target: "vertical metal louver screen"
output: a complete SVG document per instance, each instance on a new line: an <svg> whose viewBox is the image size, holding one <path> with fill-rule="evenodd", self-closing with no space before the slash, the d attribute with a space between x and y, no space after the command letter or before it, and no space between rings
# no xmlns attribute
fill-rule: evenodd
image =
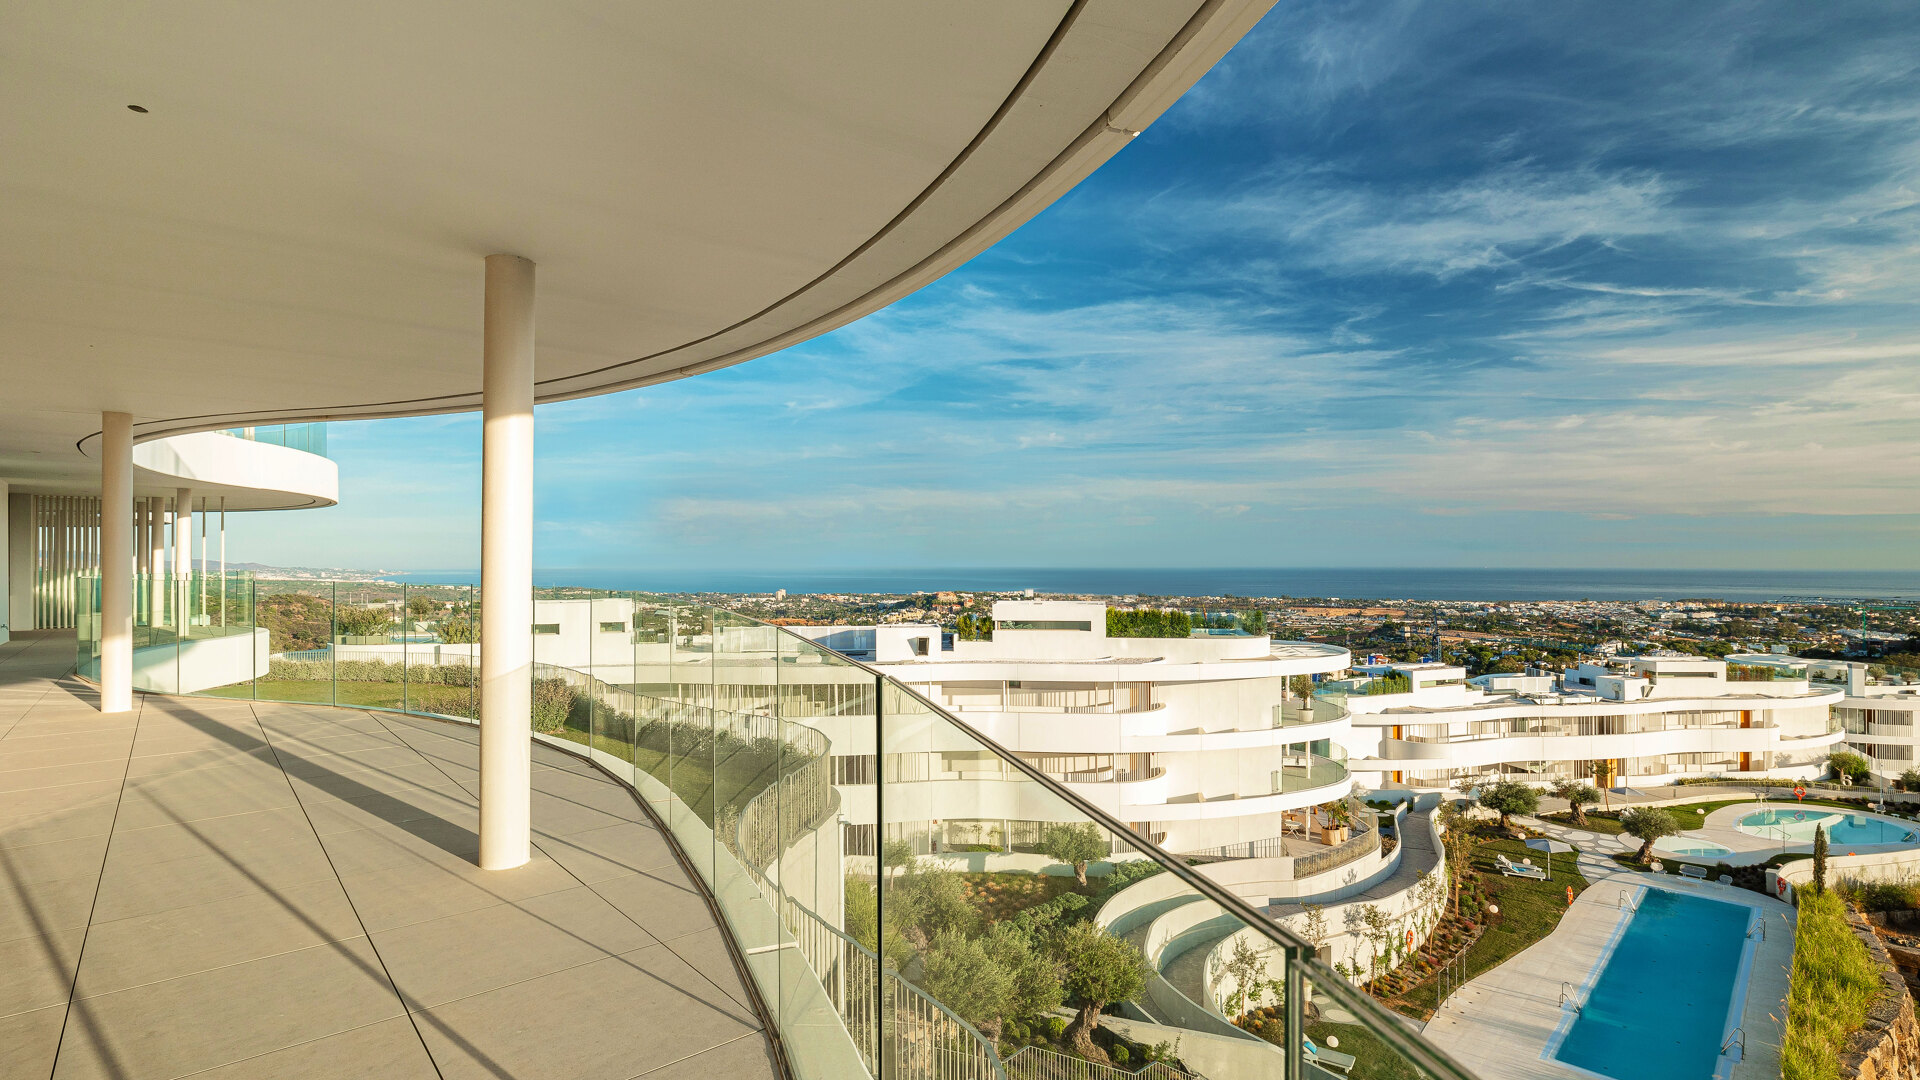
<svg viewBox="0 0 1920 1080"><path fill-rule="evenodd" d="M96 497L68 496L33 496L31 512L35 527L34 560L34 599L35 627L49 629L68 629L76 626L76 609L81 601L80 578L97 574L99 568L100 500Z"/></svg>

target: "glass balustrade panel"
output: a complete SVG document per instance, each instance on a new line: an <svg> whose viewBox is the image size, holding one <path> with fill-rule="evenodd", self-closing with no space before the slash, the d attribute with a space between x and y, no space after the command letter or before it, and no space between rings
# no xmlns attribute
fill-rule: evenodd
<svg viewBox="0 0 1920 1080"><path fill-rule="evenodd" d="M335 697L337 704L382 709L404 709L406 701L406 656L401 633L404 598L402 587L380 583L344 582L336 585L333 638Z"/></svg>
<svg viewBox="0 0 1920 1080"><path fill-rule="evenodd" d="M768 821L769 806L756 806L749 821L749 868L770 867L768 886L781 914L778 1009L794 1075L809 1079L860 1075L874 1068L878 1027L877 992L881 984L875 937L877 898L873 885L877 858L876 777L875 768L877 677L841 656L784 631L777 636L779 700L784 761L776 819Z"/></svg>
<svg viewBox="0 0 1920 1080"><path fill-rule="evenodd" d="M254 695L261 700L327 704L335 702L334 641L335 582L295 580L256 580L254 594L255 617L268 632L266 669L258 674Z"/></svg>

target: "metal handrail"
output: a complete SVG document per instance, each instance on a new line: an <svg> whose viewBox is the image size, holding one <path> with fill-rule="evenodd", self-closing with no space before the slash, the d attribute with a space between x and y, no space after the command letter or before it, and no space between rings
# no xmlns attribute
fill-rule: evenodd
<svg viewBox="0 0 1920 1080"><path fill-rule="evenodd" d="M1408 1029L1369 995L1362 994L1331 968L1316 958L1313 946L1284 925L1276 923L1237 896L1050 777L1003 746L908 686L861 661L845 658L851 664L924 706L928 711L958 726L979 744L1070 807L1114 835L1128 838L1128 843L1192 889L1280 945L1288 953L1288 1031L1304 1031L1304 1017L1298 1014L1302 994L1294 992L1310 972L1317 990L1338 998L1387 1047L1439 1080L1474 1080L1473 1074ZM813 648L824 648L784 627L774 629ZM1290 1068L1295 1068L1299 1045L1287 1047ZM756 625L772 626L751 617L728 613Z"/></svg>

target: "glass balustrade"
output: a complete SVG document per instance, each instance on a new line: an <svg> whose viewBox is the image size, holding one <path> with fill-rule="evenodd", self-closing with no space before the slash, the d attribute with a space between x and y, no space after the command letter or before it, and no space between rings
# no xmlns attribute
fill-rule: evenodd
<svg viewBox="0 0 1920 1080"><path fill-rule="evenodd" d="M296 449L322 456L327 456L326 423L312 423L276 425L264 425L226 429L222 433L237 438Z"/></svg>
<svg viewBox="0 0 1920 1080"><path fill-rule="evenodd" d="M1465 1080L1466 1074L1315 957L1317 948L902 684L788 631L726 611L643 594L540 591L535 606L532 725L535 739L588 757L632 789L673 838L720 912L794 1077L953 1080L1322 1078L1328 1073ZM398 710L474 722L481 592L473 587L262 579L232 575L135 582L142 606L135 648L136 686L165 692ZM1344 780L1344 752L1322 741L1289 746L1280 785L1290 791ZM79 641L81 672L98 677L98 578Z"/></svg>

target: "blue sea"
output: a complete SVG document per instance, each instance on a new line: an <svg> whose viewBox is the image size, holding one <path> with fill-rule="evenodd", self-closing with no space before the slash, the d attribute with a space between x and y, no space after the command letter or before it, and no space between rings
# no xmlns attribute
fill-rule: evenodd
<svg viewBox="0 0 1920 1080"><path fill-rule="evenodd" d="M676 593L765 593L784 588L790 593L902 593L947 590L991 592L1032 589L1037 594L1287 597L1430 600L1621 600L1707 598L1741 601L1770 601L1790 596L1920 598L1920 571L1820 571L1446 568L940 568L782 572L553 568L536 570L535 585ZM476 582L478 570L417 572L395 575L398 580L427 584Z"/></svg>

